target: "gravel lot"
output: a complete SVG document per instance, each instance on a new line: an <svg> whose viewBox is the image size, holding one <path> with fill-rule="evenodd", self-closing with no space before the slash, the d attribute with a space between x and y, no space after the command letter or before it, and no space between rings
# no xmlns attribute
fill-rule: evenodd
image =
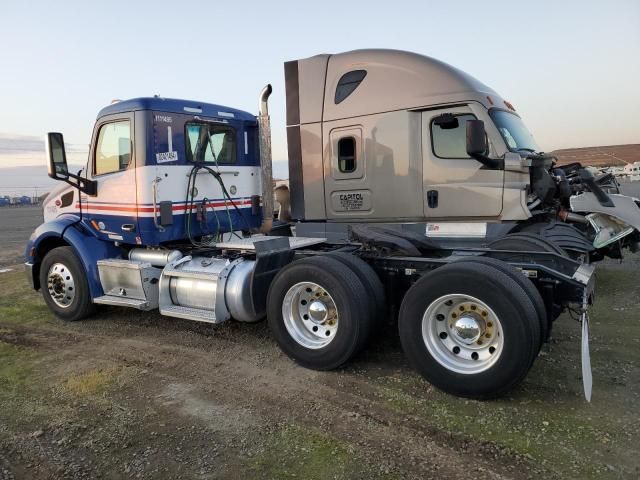
<svg viewBox="0 0 640 480"><path fill-rule="evenodd" d="M545 346L524 384L506 398L485 403L455 398L433 389L406 364L393 326L380 331L367 350L341 371L315 372L298 367L280 352L264 323L249 325L230 322L215 327L117 308L103 308L94 318L76 323L62 323L48 312L39 294L28 289L22 270L0 274L0 479L101 478L360 478L365 479L444 478L452 479L513 478L636 478L640 477L640 378L639 362L640 334L638 256L621 266L604 264L598 273L598 297L592 312L593 403L587 404L582 396L579 350L580 326L566 315L558 320L551 342ZM19 263L25 240L39 220L40 209L18 208L0 211L3 222L0 244L14 250L1 259L4 265Z"/></svg>

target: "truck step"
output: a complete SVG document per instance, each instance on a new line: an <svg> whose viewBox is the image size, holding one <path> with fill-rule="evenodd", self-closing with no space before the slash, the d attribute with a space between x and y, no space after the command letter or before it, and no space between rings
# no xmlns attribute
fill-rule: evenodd
<svg viewBox="0 0 640 480"><path fill-rule="evenodd" d="M153 267L149 263L113 258L97 260L100 282L105 295L94 299L95 303L111 305L132 307L141 310L151 310L158 307L158 283L162 269Z"/></svg>
<svg viewBox="0 0 640 480"><path fill-rule="evenodd" d="M121 306L133 308L145 311L151 309L155 307L150 306L148 301L134 298L125 297L110 295L104 295L93 299L93 303L116 306Z"/></svg>
<svg viewBox="0 0 640 480"><path fill-rule="evenodd" d="M186 307L174 305L160 307L160 313L163 315L185 319L209 323L222 323L217 319L214 311L198 309L196 308Z"/></svg>

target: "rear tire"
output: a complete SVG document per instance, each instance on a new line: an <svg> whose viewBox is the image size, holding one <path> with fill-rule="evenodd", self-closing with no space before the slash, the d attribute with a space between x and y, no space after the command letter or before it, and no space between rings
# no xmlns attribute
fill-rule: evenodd
<svg viewBox="0 0 640 480"><path fill-rule="evenodd" d="M501 396L514 387L526 376L538 351L540 340L540 323L533 304L526 292L513 278L494 266L476 264L469 262L456 262L438 268L419 279L407 292L400 308L399 329L403 349L409 360L430 383L446 392L460 396L483 399Z"/></svg>
<svg viewBox="0 0 640 480"><path fill-rule="evenodd" d="M40 285L45 302L57 317L66 321L76 321L87 317L93 313L94 307L91 298L86 274L83 266L72 247L65 246L53 249L45 256L40 267Z"/></svg>
<svg viewBox="0 0 640 480"><path fill-rule="evenodd" d="M267 302L267 317L269 326L281 349L290 357L302 366L317 370L330 370L343 365L366 344L371 327L371 316L370 301L366 289L356 274L339 260L324 255L295 261L278 272L270 287Z"/></svg>
<svg viewBox="0 0 640 480"><path fill-rule="evenodd" d="M476 256L463 258L455 263L472 263L493 266L512 278L518 285L524 289L532 302L539 320L541 333L541 339L539 349L547 339L550 331L550 325L545 304L539 292L532 282L510 265L500 260L488 257Z"/></svg>
<svg viewBox="0 0 640 480"><path fill-rule="evenodd" d="M516 232L518 233L509 234L490 243L488 247L498 250L502 249L509 250L543 252L550 252L558 254L568 258L572 258L566 251L556 244L541 236L535 233L527 232ZM556 304L552 304L550 311L551 315L548 315L548 326L545 340L549 337L553 323L563 311L563 306ZM509 261L510 254L504 254L504 256L498 257L502 260Z"/></svg>
<svg viewBox="0 0 640 480"><path fill-rule="evenodd" d="M350 268L359 278L366 290L370 301L370 306L374 320L373 325L381 326L383 322L386 311L386 303L384 286L374 269L366 262L360 258L352 254L344 252L331 252L326 255L339 261Z"/></svg>

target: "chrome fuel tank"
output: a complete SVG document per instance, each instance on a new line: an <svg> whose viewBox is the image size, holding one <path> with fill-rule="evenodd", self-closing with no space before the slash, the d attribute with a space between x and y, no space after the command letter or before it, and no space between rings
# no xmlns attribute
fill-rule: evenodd
<svg viewBox="0 0 640 480"><path fill-rule="evenodd" d="M231 318L245 322L255 322L260 318L254 311L251 295L251 282L255 261L241 258L231 261L227 259L207 257L185 257L180 260L167 264L162 273L160 281L159 304L160 312L165 315L214 323L220 323Z"/></svg>

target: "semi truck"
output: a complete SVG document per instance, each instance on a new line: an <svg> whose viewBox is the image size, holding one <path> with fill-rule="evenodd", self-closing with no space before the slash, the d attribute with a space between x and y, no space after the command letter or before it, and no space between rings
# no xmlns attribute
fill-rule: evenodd
<svg viewBox="0 0 640 480"><path fill-rule="evenodd" d="M34 231L26 248L26 272L32 287L42 292L46 304L61 320L78 321L104 305L159 311L161 315L216 324L227 321L254 322L265 319L280 348L301 366L321 370L336 369L363 350L389 318L396 319L402 348L411 364L433 385L451 394L482 399L503 395L524 379L559 314L569 309L582 324L585 395L591 394L588 352L588 308L594 292L594 262L637 246L640 224L639 200L622 195L614 178L600 178L578 165L556 167L554 158L540 151L513 105L470 75L441 61L413 53L389 50L363 50L324 55L284 63L290 200L289 221L274 221L270 122L268 108L270 84L261 91L258 115L221 105L153 96L120 101L103 108L97 116L86 167L78 172L69 172L62 133L47 135L49 176L62 182L43 202L45 222Z"/></svg>

